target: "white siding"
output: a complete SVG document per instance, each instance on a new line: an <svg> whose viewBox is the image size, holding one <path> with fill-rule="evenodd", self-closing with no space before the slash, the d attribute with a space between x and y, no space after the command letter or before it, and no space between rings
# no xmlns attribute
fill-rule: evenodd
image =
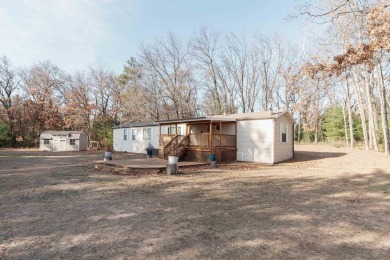
<svg viewBox="0 0 390 260"><path fill-rule="evenodd" d="M273 164L273 148L274 132L273 119L269 119L265 120L247 120L237 121L237 161L250 161Z"/></svg>
<svg viewBox="0 0 390 260"><path fill-rule="evenodd" d="M42 151L82 151L87 150L87 137L85 133L80 133L79 135L79 139L75 139L75 145L70 145L70 140L67 134L66 135L62 134L61 135L51 134L45 134L45 137L41 136L40 141L39 149ZM44 139L46 138L49 139L49 144L44 144Z"/></svg>
<svg viewBox="0 0 390 260"><path fill-rule="evenodd" d="M274 163L282 161L287 160L293 157L293 141L294 143L293 136L294 131L293 126L293 124L289 118L288 115L284 115L275 120L275 136L274 140L275 144L274 153ZM281 136L280 127L281 123L282 123L286 124L287 128L287 142L282 142L281 140Z"/></svg>
<svg viewBox="0 0 390 260"><path fill-rule="evenodd" d="M124 151L138 153L146 153L145 149L150 142L154 148L158 149L159 143L159 130L158 126L146 126L144 127L139 127L127 128L127 140L124 140L124 136L123 131L126 128L113 129L113 147L114 151ZM151 140L143 140L143 128L151 128ZM132 140L132 131L134 128L136 131L136 140Z"/></svg>
<svg viewBox="0 0 390 260"><path fill-rule="evenodd" d="M49 139L49 144L44 144L44 139L40 139L40 143L39 148L40 151L53 151L53 140Z"/></svg>

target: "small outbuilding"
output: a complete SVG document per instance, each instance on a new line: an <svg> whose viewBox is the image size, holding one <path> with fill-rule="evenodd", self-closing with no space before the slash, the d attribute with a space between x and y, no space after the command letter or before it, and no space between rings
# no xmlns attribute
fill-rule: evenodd
<svg viewBox="0 0 390 260"><path fill-rule="evenodd" d="M39 150L42 151L83 151L87 150L87 138L86 134L82 131L43 131L40 136L40 141Z"/></svg>

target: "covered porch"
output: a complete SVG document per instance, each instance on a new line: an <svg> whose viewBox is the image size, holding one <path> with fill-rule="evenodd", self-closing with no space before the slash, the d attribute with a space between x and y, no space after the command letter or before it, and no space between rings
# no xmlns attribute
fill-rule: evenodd
<svg viewBox="0 0 390 260"><path fill-rule="evenodd" d="M160 121L159 124L160 141L159 146L159 157L165 159L170 155L178 156L180 160L189 161L205 162L208 160L208 156L212 153L216 154L217 161L222 162L236 161L236 153L237 127L236 120L228 118L197 118L195 119L165 121Z"/></svg>

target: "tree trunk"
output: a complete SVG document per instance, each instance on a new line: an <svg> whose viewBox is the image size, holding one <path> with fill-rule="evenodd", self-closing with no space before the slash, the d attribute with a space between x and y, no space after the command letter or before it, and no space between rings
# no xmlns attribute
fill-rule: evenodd
<svg viewBox="0 0 390 260"><path fill-rule="evenodd" d="M374 115L372 99L372 92L368 76L368 72L366 71L365 70L364 81L365 89L368 112L369 126L369 132L370 140L369 145L370 143L370 149L375 149L373 150L378 151L377 139L376 138L375 128Z"/></svg>
<svg viewBox="0 0 390 260"><path fill-rule="evenodd" d="M346 113L345 111L346 101L342 107L343 117L344 129L345 133L346 145L348 148L349 146L348 135L347 124L346 117Z"/></svg>
<svg viewBox="0 0 390 260"><path fill-rule="evenodd" d="M348 79L346 77L346 84L347 100L346 98L347 104L346 103L347 107L348 117L349 124L350 140L350 144L353 149L354 145L354 138L353 125L353 121L351 107L351 101L349 85Z"/></svg>
<svg viewBox="0 0 390 260"><path fill-rule="evenodd" d="M360 89L357 78L356 73L353 73L354 79L354 83L353 85L355 89L356 94L358 98L358 105L360 117L361 119L363 134L365 145L366 150L369 150L369 143L367 129L365 113L363 105L362 98L361 94Z"/></svg>
<svg viewBox="0 0 390 260"><path fill-rule="evenodd" d="M389 134L389 129L388 122L387 113L386 94L386 89L384 85L383 74L382 67L379 65L377 66L378 70L378 81L380 103L381 113L381 117L383 133L384 145L384 151L386 155L389 155L390 151Z"/></svg>

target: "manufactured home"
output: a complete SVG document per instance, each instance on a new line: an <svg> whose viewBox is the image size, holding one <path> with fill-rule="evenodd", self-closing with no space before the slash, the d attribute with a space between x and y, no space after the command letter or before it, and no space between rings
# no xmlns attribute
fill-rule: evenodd
<svg viewBox="0 0 390 260"><path fill-rule="evenodd" d="M131 123L119 125L113 128L113 150L116 151L128 152L141 153L146 153L145 149L151 144L155 147L157 152L159 144L159 139L158 124L154 122L142 122L140 123Z"/></svg>
<svg viewBox="0 0 390 260"><path fill-rule="evenodd" d="M170 120L163 120L155 122L139 123L119 126L114 129L114 150L129 151L141 153L145 153L145 148L149 141L158 150L159 157L165 159L171 155L179 156L181 160L190 161L207 161L210 154L215 154L217 161L222 162L240 161L257 162L271 164L290 159L294 156L294 119L288 111L283 110L279 111L270 111L246 113L226 115L219 115L202 117ZM136 128L137 137L142 143L135 142L133 143L127 140L129 131ZM144 138L142 134L145 127L150 127L153 134L153 138L145 142Z"/></svg>
<svg viewBox="0 0 390 260"><path fill-rule="evenodd" d="M85 133L81 131L43 131L40 136L40 142L39 147L40 151L82 151L87 150L87 137Z"/></svg>

